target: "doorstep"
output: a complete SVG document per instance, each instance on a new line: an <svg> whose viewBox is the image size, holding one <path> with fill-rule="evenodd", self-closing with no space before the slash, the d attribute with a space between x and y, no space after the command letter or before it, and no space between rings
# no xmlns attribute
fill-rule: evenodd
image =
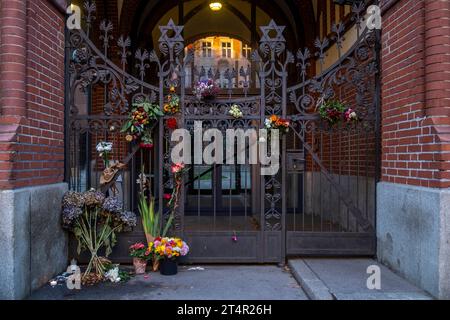
<svg viewBox="0 0 450 320"><path fill-rule="evenodd" d="M422 290L416 287L373 259L357 258L339 258L334 259L326 258L308 258L304 259L289 259L289 266L294 276L308 296L314 300L428 300L433 298ZM367 288L367 279L371 276L367 272L367 268L373 265L380 267L381 281L380 280L381 288L371 290Z"/></svg>

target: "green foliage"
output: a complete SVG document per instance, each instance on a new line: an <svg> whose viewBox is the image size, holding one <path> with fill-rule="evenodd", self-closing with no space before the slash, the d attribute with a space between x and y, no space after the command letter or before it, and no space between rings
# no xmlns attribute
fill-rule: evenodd
<svg viewBox="0 0 450 320"><path fill-rule="evenodd" d="M155 211L155 201L152 196L148 201L147 198L142 191L139 198L139 211L141 215L143 227L145 233L154 237L165 236L170 228L174 218L172 214L170 216L161 233L162 220L159 213Z"/></svg>
<svg viewBox="0 0 450 320"><path fill-rule="evenodd" d="M331 100L324 103L319 107L318 111L322 119L323 119L327 120L330 124L334 124L342 120L343 116L343 114L346 110L346 106L342 103L338 101L334 100Z"/></svg>

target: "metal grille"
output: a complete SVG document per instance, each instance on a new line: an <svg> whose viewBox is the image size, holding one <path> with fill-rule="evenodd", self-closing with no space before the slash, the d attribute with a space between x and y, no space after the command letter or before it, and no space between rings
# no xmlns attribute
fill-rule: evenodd
<svg viewBox="0 0 450 320"><path fill-rule="evenodd" d="M170 156L174 143L165 124L168 116L161 119L155 131L157 144L154 151L143 151L127 144L119 130L132 103L147 100L162 105L170 87L175 86L181 100L181 113L177 117L178 123L192 132L195 121L201 121L204 128L217 128L223 132L228 128L260 129L265 119L275 114L291 120L290 132L281 139L281 168L275 176L261 176L259 165L196 164L191 166L189 175L185 178L181 204L178 208L172 232L185 237L192 246L191 261L212 262L282 262L287 254L374 254L375 188L379 170L379 125L378 32L362 28L364 5L353 6L353 18L357 41L347 52L343 52L343 35L346 30L343 24L333 25L332 39L317 39L313 48L301 49L295 54L287 50L283 34L284 28L271 21L269 25L261 27L262 36L258 50L252 53L252 66L238 70L230 69L220 76L216 70L192 67L193 51L186 50L182 34L183 26L176 26L172 20L165 26L160 26L159 50L149 52L139 48L134 54L138 76L127 74L131 43L129 38L121 37L116 44L120 51L117 57L110 51L112 23L105 21L100 24L101 50L90 40L91 24L95 11L95 5L86 5L86 30L71 31L68 38L69 76L67 163L66 168L71 189L81 191L98 185L99 176L103 168L94 148L99 141L112 141L115 146L112 158L128 165L117 177L116 184L127 208L136 211L137 175L142 165L154 175L149 176L161 212L167 216L163 196L174 187L170 172L171 161ZM330 99L337 99L358 112L360 122L331 126L324 122L317 113L317 106ZM204 103L196 101L185 86L205 77L226 79L227 84L216 101ZM134 232L121 238L114 258L126 260L128 244L143 237L139 228ZM326 51L333 46L337 49L338 60L326 69ZM243 119L235 119L228 114L233 103L239 105L244 114ZM156 72L158 83L150 84L144 81L150 68ZM121 63L112 63L113 58Z"/></svg>

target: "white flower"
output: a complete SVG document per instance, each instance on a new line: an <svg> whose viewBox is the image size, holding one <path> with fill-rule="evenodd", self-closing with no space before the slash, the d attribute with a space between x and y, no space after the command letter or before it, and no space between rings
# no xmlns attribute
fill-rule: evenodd
<svg viewBox="0 0 450 320"><path fill-rule="evenodd" d="M114 268L108 271L105 275L106 279L107 279L114 283L115 282L120 282L119 272L119 268L117 267Z"/></svg>
<svg viewBox="0 0 450 320"><path fill-rule="evenodd" d="M350 118L353 119L357 118L357 116L356 112L352 112L351 114L350 112Z"/></svg>
<svg viewBox="0 0 450 320"><path fill-rule="evenodd" d="M96 147L97 152L101 153L106 152L110 152L112 151L113 143L109 142L105 142L101 141L103 142L98 143Z"/></svg>

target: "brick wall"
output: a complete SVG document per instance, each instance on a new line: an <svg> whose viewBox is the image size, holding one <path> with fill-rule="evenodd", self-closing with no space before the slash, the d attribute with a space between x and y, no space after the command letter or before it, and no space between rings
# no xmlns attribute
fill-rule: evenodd
<svg viewBox="0 0 450 320"><path fill-rule="evenodd" d="M63 181L64 173L64 15L49 1L11 0L2 2L0 24L1 31L0 60L0 189L7 189L56 183Z"/></svg>
<svg viewBox="0 0 450 320"><path fill-rule="evenodd" d="M450 0L427 0L413 1L409 0L391 1L386 0L381 3L386 9L383 19L382 54L382 180L388 182L428 187L446 188L450 186L450 55Z"/></svg>

